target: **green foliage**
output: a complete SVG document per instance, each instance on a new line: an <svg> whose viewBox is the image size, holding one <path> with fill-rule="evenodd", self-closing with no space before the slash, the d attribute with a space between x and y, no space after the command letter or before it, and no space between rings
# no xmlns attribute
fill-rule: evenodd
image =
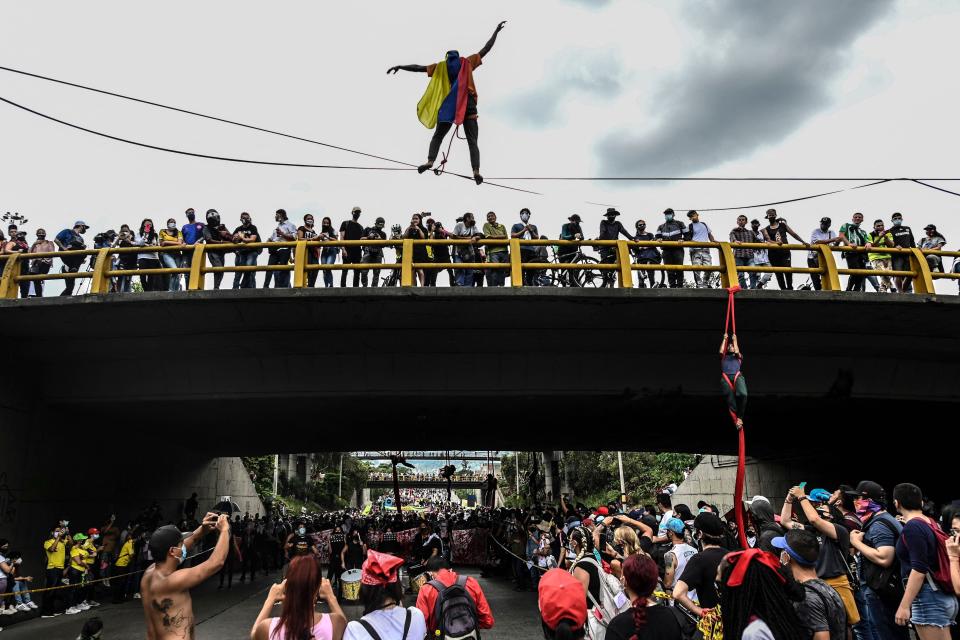
<svg viewBox="0 0 960 640"><path fill-rule="evenodd" d="M701 456L692 454L636 452L623 452L624 482L630 501L635 504L652 502L657 491L668 484L682 482L684 470L694 467L699 461ZM564 451L561 473L565 470L576 500L589 504L605 502L619 498L619 472L616 451ZM520 492L517 496L516 455L510 454L501 457L501 473L499 487L509 507L529 505L530 490L528 486L532 452L520 452ZM542 466L539 471L541 484L543 471Z"/></svg>
<svg viewBox="0 0 960 640"><path fill-rule="evenodd" d="M272 501L274 462L274 455L267 455L265 456L254 456L240 457L253 482L258 495L264 503Z"/></svg>
<svg viewBox="0 0 960 640"><path fill-rule="evenodd" d="M299 503L312 504L324 509L341 509L349 504L352 493L365 486L371 469L365 461L357 460L344 453L343 458L343 470L342 497L338 496L341 452L311 453L313 474L306 484L298 478L288 478L281 476L278 482L278 494L286 498L292 498Z"/></svg>

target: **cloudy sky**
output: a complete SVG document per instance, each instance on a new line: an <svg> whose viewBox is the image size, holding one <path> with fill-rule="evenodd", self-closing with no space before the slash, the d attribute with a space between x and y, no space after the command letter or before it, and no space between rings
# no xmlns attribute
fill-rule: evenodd
<svg viewBox="0 0 960 640"><path fill-rule="evenodd" d="M445 17L443 9L392 2L339 3L169 2L149 7L129 2L30 2L5 5L1 64L345 146L409 162L423 162L430 134L416 119L415 106L428 81L422 74L385 75L389 65L437 62L448 48L471 54L482 46L500 19L509 22L477 74L483 173L488 178L541 176L959 177L956 60L960 58L960 5L953 1L813 0L797 3L745 0L654 2L635 0L520 2L487 2L471 7L468 19ZM655 226L664 207L711 209L788 199L857 183L503 182L544 193L535 195L415 172L363 172L240 165L166 154L91 136L0 103L0 210L20 211L53 233L81 217L98 230L181 214L186 207L217 208L231 226L245 209L266 229L276 208L284 207L297 222L307 212L343 220L353 205L362 205L366 222L381 214L391 222L407 222L412 211L429 210L449 225L463 212L495 210L508 223L527 205L543 232L555 238L566 216L579 212L592 233L605 204L617 205L628 227L640 216ZM391 166L387 163L0 72L0 96L63 120L141 142L214 155L295 163ZM777 208L805 237L824 214L838 225L859 209L869 221L900 210L918 235L928 221L939 225L954 248L960 239L959 198L914 184L897 182ZM734 226L734 211L704 215L718 237ZM470 173L466 143L456 141L451 162L455 171ZM938 184L960 192L960 182Z"/></svg>

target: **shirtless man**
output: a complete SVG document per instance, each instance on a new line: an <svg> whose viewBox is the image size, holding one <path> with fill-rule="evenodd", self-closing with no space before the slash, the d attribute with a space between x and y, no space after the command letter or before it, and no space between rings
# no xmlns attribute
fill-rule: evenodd
<svg viewBox="0 0 960 640"><path fill-rule="evenodd" d="M142 601L147 625L147 640L192 640L194 636L194 620L190 590L214 575L221 569L227 556L230 540L228 516L207 513L200 527L192 533L182 533L172 525L160 527L150 536L149 549L155 561L145 572L141 582ZM196 545L205 534L215 528L220 534L210 558L200 564L186 569L177 570L188 554L189 549Z"/></svg>

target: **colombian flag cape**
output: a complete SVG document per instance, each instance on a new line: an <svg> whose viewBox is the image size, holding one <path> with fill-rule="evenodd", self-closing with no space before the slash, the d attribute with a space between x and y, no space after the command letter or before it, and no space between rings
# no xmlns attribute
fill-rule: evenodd
<svg viewBox="0 0 960 640"><path fill-rule="evenodd" d="M468 59L460 57L459 62L459 73L451 86L446 60L439 62L436 67L426 90L417 106L417 113L420 121L427 129L433 129L438 122L451 122L458 125L463 123L466 113L468 89L472 79L472 68Z"/></svg>

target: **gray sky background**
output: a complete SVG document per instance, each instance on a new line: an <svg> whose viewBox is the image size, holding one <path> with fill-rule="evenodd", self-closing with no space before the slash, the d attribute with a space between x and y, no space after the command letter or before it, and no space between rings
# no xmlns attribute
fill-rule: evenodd
<svg viewBox="0 0 960 640"><path fill-rule="evenodd" d="M482 46L499 20L509 20L494 49L477 72L483 174L493 181L497 176L696 175L727 176L959 177L956 62L960 57L960 4L950 1L818 0L796 3L744 0L682 1L481 2L460 19L436 4L280 2L168 2L158 6L124 2L37 2L5 4L1 64L414 162L422 162L431 133L416 121L415 107L428 82L424 74L385 75L390 65L435 62L451 47L470 54ZM462 212L495 210L509 224L526 205L543 233L555 238L568 214L581 213L588 233L596 233L603 203L617 205L628 228L640 216L656 227L664 208L708 208L760 203L831 190L837 183L693 183L509 182L545 193L537 197L430 174L357 172L245 166L164 154L93 137L0 104L0 210L20 211L30 217L29 231L42 224L52 234L82 217L97 231L181 214L186 207L218 209L230 227L246 209L264 231L272 227L272 211L283 206L298 223L305 212L331 216L337 226L354 204L364 207L363 222L381 214L391 223L407 223L411 211L430 210L450 227ZM0 72L0 95L56 117L138 141L216 155L290 162L381 165L385 163ZM953 248L960 233L960 198L908 183L894 183L777 208L804 237L823 214L833 217L835 229L857 209L870 221L899 209L919 237L926 222L938 224ZM703 215L719 238L734 225L735 211ZM451 162L455 171L470 173L466 143L456 141ZM939 183L956 191L960 183Z"/></svg>

